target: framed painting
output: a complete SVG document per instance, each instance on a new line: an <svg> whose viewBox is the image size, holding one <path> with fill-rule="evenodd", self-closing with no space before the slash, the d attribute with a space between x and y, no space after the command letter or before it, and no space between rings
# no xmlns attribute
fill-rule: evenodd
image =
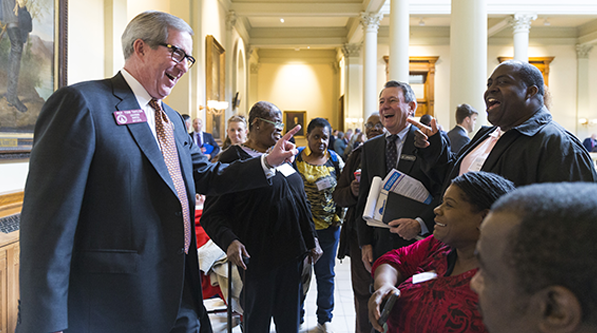
<svg viewBox="0 0 597 333"><path fill-rule="evenodd" d="M295 127L297 124L301 124L301 129L294 136L298 138L304 138L306 131L306 111L284 111L284 122L285 126L284 133Z"/></svg>
<svg viewBox="0 0 597 333"><path fill-rule="evenodd" d="M43 105L49 96L57 89L67 84L67 0L1 0L0 15L0 159L9 159L28 158L32 147L34 126Z"/></svg>
<svg viewBox="0 0 597 333"><path fill-rule="evenodd" d="M219 101L225 101L225 51L221 44L210 34L206 38L206 101L212 100ZM211 133L218 144L222 144L225 139L225 127L226 123L224 110L217 110L206 108L206 132Z"/></svg>

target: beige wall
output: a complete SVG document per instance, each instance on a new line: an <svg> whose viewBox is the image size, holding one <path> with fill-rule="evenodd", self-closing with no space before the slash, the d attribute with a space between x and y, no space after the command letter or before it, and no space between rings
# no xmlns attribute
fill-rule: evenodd
<svg viewBox="0 0 597 333"><path fill-rule="evenodd" d="M330 64L272 64L266 63L261 65L258 76L258 99L271 102L278 106L280 110L307 111L306 124L312 119L318 117L326 118L332 121L335 113L334 102L337 97L333 95L334 81L337 77Z"/></svg>

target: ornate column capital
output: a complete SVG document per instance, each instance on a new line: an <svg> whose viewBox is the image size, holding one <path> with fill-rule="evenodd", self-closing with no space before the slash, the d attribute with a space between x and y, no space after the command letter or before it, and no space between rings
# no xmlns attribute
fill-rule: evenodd
<svg viewBox="0 0 597 333"><path fill-rule="evenodd" d="M381 21L383 17L383 14L379 13L365 12L361 12L360 14L361 18L360 22L362 25L365 32L373 32L377 33Z"/></svg>
<svg viewBox="0 0 597 333"><path fill-rule="evenodd" d="M252 63L250 66L250 73L253 74L258 74L259 68L260 70L261 64L259 63Z"/></svg>
<svg viewBox="0 0 597 333"><path fill-rule="evenodd" d="M343 45L341 50L344 56L348 58L351 57L356 57L360 56L360 52L363 45L355 43L349 44L351 43L347 43Z"/></svg>
<svg viewBox="0 0 597 333"><path fill-rule="evenodd" d="M255 51L256 50L255 47L254 47L249 44L247 44L245 51L247 60L248 58L249 60Z"/></svg>
<svg viewBox="0 0 597 333"><path fill-rule="evenodd" d="M226 24L227 30L232 30L235 26L238 18L234 10L230 10L226 16Z"/></svg>
<svg viewBox="0 0 597 333"><path fill-rule="evenodd" d="M577 59L588 59L590 51L592 50L593 46L594 45L582 44L577 44L576 47Z"/></svg>
<svg viewBox="0 0 597 333"><path fill-rule="evenodd" d="M509 23L513 28L513 34L522 33L529 33L531 24L531 22L537 19L537 14L533 13L517 13L510 17Z"/></svg>

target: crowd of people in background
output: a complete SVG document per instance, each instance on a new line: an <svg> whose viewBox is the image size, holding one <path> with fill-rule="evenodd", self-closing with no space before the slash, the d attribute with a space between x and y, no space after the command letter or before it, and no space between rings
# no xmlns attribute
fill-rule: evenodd
<svg viewBox="0 0 597 333"><path fill-rule="evenodd" d="M203 301L192 219L196 194L207 195L202 222L206 232L244 276L241 298L244 330L249 333L269 332L272 317L278 332L298 332L304 317L305 290L313 270L317 284L317 330L333 333L335 257L350 256L357 333L388 329L392 332L597 332L597 248L592 237L597 233L597 175L589 152L595 149L596 136L582 143L554 120L545 104L546 91L540 70L526 62L504 61L489 76L484 97L489 126L483 126L469 139L479 112L463 103L456 110L457 126L447 134L431 115L416 121L417 99L409 83L388 80L379 94L379 109L367 119L363 129L334 130L325 118L313 118L306 127L306 146L297 148L292 139L301 126L285 130L280 109L266 100L253 104L247 118L236 115L227 120L227 144L222 149L212 135L203 131L203 119L182 116L162 101L196 61L192 56L193 31L182 19L162 12L151 11L140 14L129 23L122 37L125 66L114 78L80 83L57 90L45 104L37 121L21 218L20 297L16 332L134 332L211 333L212 329ZM420 185L423 198L388 191L381 222L365 216L368 197L378 179L395 172L412 184ZM395 296L394 308L382 319L383 302Z"/></svg>

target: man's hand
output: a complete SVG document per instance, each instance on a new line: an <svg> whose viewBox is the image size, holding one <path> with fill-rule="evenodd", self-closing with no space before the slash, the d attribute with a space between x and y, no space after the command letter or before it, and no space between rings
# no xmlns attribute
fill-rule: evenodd
<svg viewBox="0 0 597 333"><path fill-rule="evenodd" d="M310 250L310 252L308 255L308 261L309 263L314 265L319 259L323 254L323 251L321 247L317 238L315 238L315 241L316 247Z"/></svg>
<svg viewBox="0 0 597 333"><path fill-rule="evenodd" d="M420 129L415 132L415 146L418 148L427 148L430 144L428 138L438 132L437 124L435 118L431 118L430 127L422 124L419 122L411 118L408 118L407 121Z"/></svg>
<svg viewBox="0 0 597 333"><path fill-rule="evenodd" d="M359 191L359 186L360 182L355 179L355 180L352 181L350 185L351 191L353 195L353 196L358 197Z"/></svg>
<svg viewBox="0 0 597 333"><path fill-rule="evenodd" d="M298 152L295 145L288 140L301 129L301 125L297 125L287 133L278 141L269 154L265 157L268 164L273 167L277 167L285 162L293 163L294 157Z"/></svg>
<svg viewBox="0 0 597 333"><path fill-rule="evenodd" d="M384 285L373 293L368 302L368 314L369 320L373 327L379 332L384 332L383 328L377 323L381 315L381 311L380 307L384 299L388 298L390 294L395 293L399 293L398 289L391 285Z"/></svg>
<svg viewBox="0 0 597 333"><path fill-rule="evenodd" d="M371 273L372 267L373 258L373 254L372 245L365 245L361 247L362 262L367 270L367 271Z"/></svg>
<svg viewBox="0 0 597 333"><path fill-rule="evenodd" d="M397 219L392 221L387 224L390 226L390 232L397 234L406 240L411 240L421 233L421 225L417 220L413 219L406 218Z"/></svg>
<svg viewBox="0 0 597 333"><path fill-rule="evenodd" d="M244 245L238 240L234 240L229 246L227 250L227 259L237 266L243 268L245 271L247 268L242 259L244 255L244 257L250 258L250 256L246 250Z"/></svg>

